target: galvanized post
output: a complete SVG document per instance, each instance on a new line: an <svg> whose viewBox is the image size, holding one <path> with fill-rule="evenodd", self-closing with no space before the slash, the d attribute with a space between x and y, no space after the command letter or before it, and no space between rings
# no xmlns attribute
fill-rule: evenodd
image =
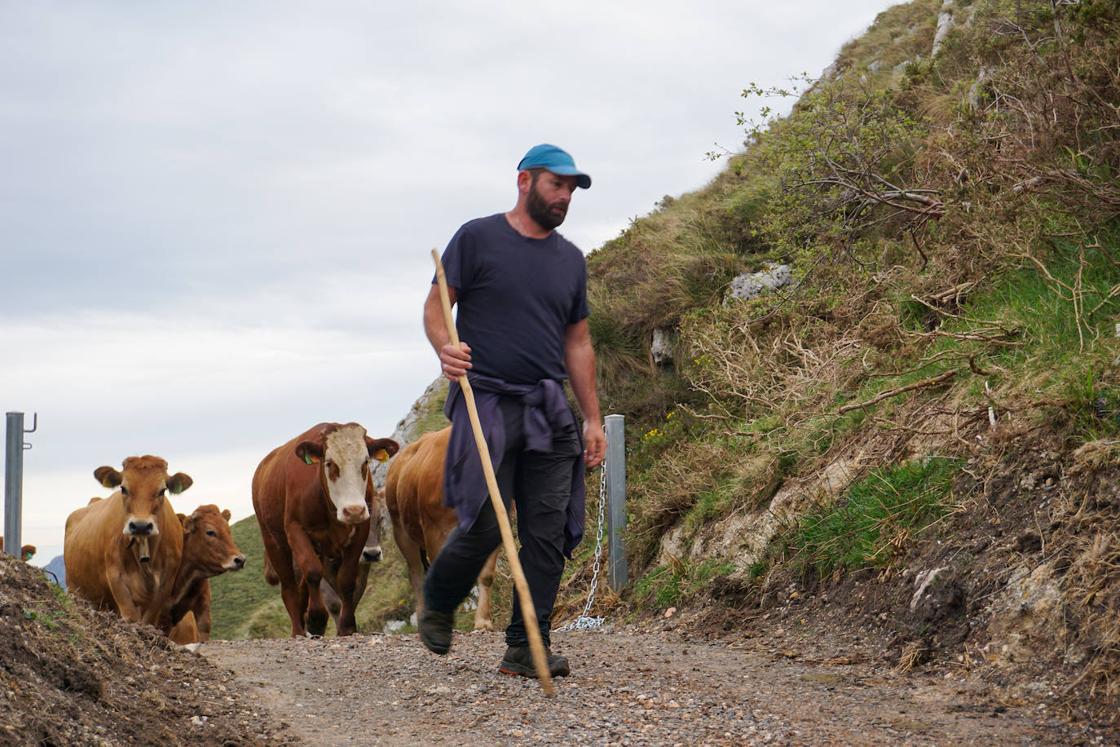
<svg viewBox="0 0 1120 747"><path fill-rule="evenodd" d="M23 452L31 446L23 442L23 434L34 432L37 427L37 413L34 417L33 426L28 432L24 430L24 412L7 412L6 417L5 488L4 519L4 548L6 553L22 559L22 500Z"/></svg>
<svg viewBox="0 0 1120 747"><path fill-rule="evenodd" d="M607 513L609 538L609 584L617 594L628 584L628 567L623 538L626 521L625 495L626 491L624 425L624 415L608 415L605 419L605 429L607 441L606 474L608 509Z"/></svg>

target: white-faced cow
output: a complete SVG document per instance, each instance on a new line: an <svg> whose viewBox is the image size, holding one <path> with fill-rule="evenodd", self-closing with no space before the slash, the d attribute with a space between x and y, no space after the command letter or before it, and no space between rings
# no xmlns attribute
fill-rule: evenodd
<svg viewBox="0 0 1120 747"><path fill-rule="evenodd" d="M339 636L355 633L354 594L359 560L364 546L376 495L370 476L370 458L385 460L397 451L399 445L390 438L372 439L359 424L321 423L269 453L257 468L252 484L253 502L268 561L265 574L269 583L278 583L291 623L291 636L323 635L328 615L320 591L320 582L326 577L342 601L337 630Z"/></svg>

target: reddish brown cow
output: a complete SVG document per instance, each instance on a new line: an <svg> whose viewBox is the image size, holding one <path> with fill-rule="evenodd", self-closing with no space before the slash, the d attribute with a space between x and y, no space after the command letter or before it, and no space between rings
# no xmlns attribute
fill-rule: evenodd
<svg viewBox="0 0 1120 747"><path fill-rule="evenodd" d="M404 448L389 467L385 488L386 504L392 521L394 539L406 561L414 594L417 619L423 611L423 579L430 562L439 552L457 523L456 512L443 504L444 463L451 431L451 426L426 435ZM478 581L479 594L474 623L475 630L493 630L491 615L491 591L499 548L489 557L480 574Z"/></svg>
<svg viewBox="0 0 1120 747"><path fill-rule="evenodd" d="M376 497L369 470L369 458L387 459L400 448L391 438L372 439L359 424L321 423L269 453L258 466L252 484L253 502L267 558L265 577L272 584L279 583L284 603L290 618L292 637L324 634L328 617L320 592L320 582L326 577L342 600L337 635L348 635L355 632L354 603L355 580Z"/></svg>
<svg viewBox="0 0 1120 747"><path fill-rule="evenodd" d="M161 621L161 627L178 643L204 642L210 640L211 622L211 593L209 579L228 571L237 571L244 567L245 558L234 542L229 527L230 512L212 504L200 506L189 516L178 514L184 533L183 555L173 588L167 613Z"/></svg>

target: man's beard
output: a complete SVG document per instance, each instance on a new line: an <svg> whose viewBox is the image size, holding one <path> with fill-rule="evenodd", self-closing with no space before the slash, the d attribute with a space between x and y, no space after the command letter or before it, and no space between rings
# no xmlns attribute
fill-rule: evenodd
<svg viewBox="0 0 1120 747"><path fill-rule="evenodd" d="M527 202L527 209L531 218L544 229L550 231L562 224L566 216L567 205L558 202L552 205L557 208L554 212L538 193L534 180Z"/></svg>

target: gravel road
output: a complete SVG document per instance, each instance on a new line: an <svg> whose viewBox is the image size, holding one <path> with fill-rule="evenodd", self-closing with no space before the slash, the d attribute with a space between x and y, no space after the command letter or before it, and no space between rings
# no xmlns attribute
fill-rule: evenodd
<svg viewBox="0 0 1120 747"><path fill-rule="evenodd" d="M358 635L346 639L214 641L200 650L214 664L233 670L248 690L242 694L272 714L310 745L435 744L480 745L537 743L562 745L787 744L1064 744L1097 742L1093 736L1041 716L1041 712L998 703L982 684L926 674L897 675L881 663L849 658L808 660L749 641L734 645L688 642L672 633L624 631L554 634L553 648L571 659L573 675L556 680L557 696L546 697L535 681L501 675L496 670L504 645L501 633L457 634L449 657L436 657L422 648L415 635Z"/></svg>

